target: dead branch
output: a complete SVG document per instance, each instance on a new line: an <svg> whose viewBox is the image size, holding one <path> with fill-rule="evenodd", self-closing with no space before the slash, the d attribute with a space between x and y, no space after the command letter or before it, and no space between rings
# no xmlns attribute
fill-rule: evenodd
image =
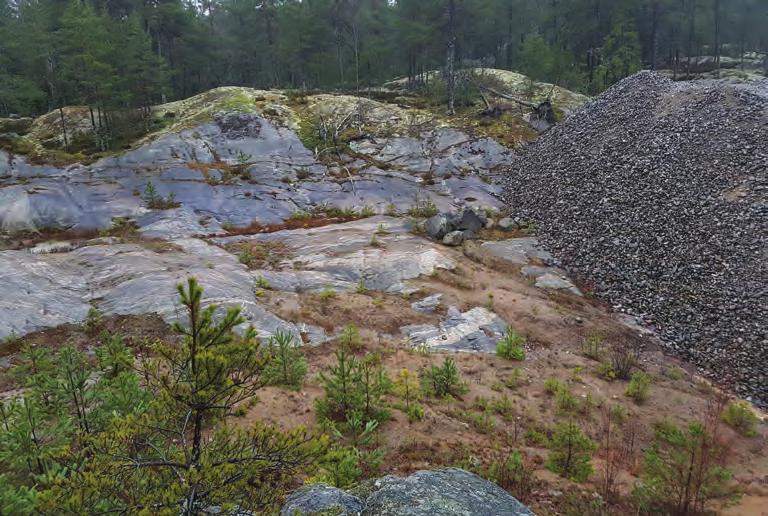
<svg viewBox="0 0 768 516"><path fill-rule="evenodd" d="M478 83L475 84L482 90L488 91L490 93L501 98L515 102L521 105L529 108L535 110L538 108L538 105L519 98L515 97L511 95L499 92L491 88Z"/></svg>

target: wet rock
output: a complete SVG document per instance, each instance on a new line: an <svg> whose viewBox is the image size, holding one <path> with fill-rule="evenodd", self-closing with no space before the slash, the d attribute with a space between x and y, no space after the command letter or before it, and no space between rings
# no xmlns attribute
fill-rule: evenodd
<svg viewBox="0 0 768 516"><path fill-rule="evenodd" d="M363 502L357 497L347 493L340 489L322 484L314 484L299 489L289 496L280 511L280 516L317 516L331 514L341 516L356 516L361 514L363 510Z"/></svg>

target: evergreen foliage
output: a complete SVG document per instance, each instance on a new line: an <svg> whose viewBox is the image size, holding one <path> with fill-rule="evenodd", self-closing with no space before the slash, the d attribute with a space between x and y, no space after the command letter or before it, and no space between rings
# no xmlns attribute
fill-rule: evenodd
<svg viewBox="0 0 768 516"><path fill-rule="evenodd" d="M267 383L272 354L262 352L252 327L239 336L233 330L245 322L238 308L230 308L216 320L217 306L202 307L203 290L192 277L177 290L188 321L172 326L180 341L154 343L149 354L138 363L120 337L105 335L95 361L69 343L52 356L45 350L29 347L24 350L24 359L14 372L25 387L23 398L0 403L0 461L4 466L0 481L0 511L4 514L91 514L114 513L147 514L197 514L206 507L220 506L228 510L237 505L270 512L282 498L285 490L299 471L309 471L322 455L326 443L300 428L284 432L259 423L244 427L230 425L226 418Z"/></svg>
<svg viewBox="0 0 768 516"><path fill-rule="evenodd" d="M69 104L90 106L97 135L93 145L102 150L119 142L119 133L147 125L146 106L185 97L222 85L300 89L340 87L353 91L400 76L411 86L432 90L446 87L425 72L443 68L449 41L454 41L455 63L524 71L534 79L555 82L571 89L596 92L641 67L674 69L680 77L694 70L697 55L740 58L750 52L767 50L768 4L762 0L722 0L718 2L673 2L666 0L579 0L542 3L536 0L465 0L457 4L452 27L446 0L313 0L223 0L200 2L166 0L159 2L88 0L20 0L0 3L0 114L37 115ZM121 124L120 113L130 109L142 115L138 124ZM458 104L471 91L471 81L458 82L455 93Z"/></svg>
<svg viewBox="0 0 768 516"><path fill-rule="evenodd" d="M264 373L268 383L272 385L280 385L300 389L306 376L307 366L300 344L296 342L294 335L279 329L270 339L268 352L271 358L266 364Z"/></svg>
<svg viewBox="0 0 768 516"><path fill-rule="evenodd" d="M587 481L594 471L591 461L591 456L598 447L589 437L585 435L574 421L558 424L549 444L550 452L546 464L547 468L563 477L579 482Z"/></svg>
<svg viewBox="0 0 768 516"><path fill-rule="evenodd" d="M684 515L704 513L711 501L732 499L737 495L730 485L732 473L723 466L724 447L701 422L690 423L686 429L669 422L664 422L657 425L652 444L646 452L640 480L635 487L635 496L644 511Z"/></svg>

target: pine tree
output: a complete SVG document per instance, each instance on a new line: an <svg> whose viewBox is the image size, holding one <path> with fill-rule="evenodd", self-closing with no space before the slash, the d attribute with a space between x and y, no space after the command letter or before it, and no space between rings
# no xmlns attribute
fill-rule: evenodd
<svg viewBox="0 0 768 516"><path fill-rule="evenodd" d="M549 447L550 453L546 463L547 468L563 477L579 482L586 481L593 472L591 460L592 455L596 449L596 444L584 434L576 423L571 421L560 424L556 428Z"/></svg>

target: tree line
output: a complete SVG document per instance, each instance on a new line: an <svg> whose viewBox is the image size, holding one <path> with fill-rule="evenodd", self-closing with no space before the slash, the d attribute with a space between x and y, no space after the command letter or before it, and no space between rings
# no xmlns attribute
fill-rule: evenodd
<svg viewBox="0 0 768 516"><path fill-rule="evenodd" d="M0 6L0 117L11 113L34 115L75 104L92 106L94 126L110 123L108 113L120 109L138 109L167 100L182 98L222 85L293 88L335 88L353 90L403 75L413 87L423 84L429 70L480 65L521 71L538 80L554 82L575 90L596 93L640 67L673 69L680 76L690 75L698 56L710 56L718 67L724 55L739 60L768 48L768 3L761 0L137 0L5 0Z"/></svg>

